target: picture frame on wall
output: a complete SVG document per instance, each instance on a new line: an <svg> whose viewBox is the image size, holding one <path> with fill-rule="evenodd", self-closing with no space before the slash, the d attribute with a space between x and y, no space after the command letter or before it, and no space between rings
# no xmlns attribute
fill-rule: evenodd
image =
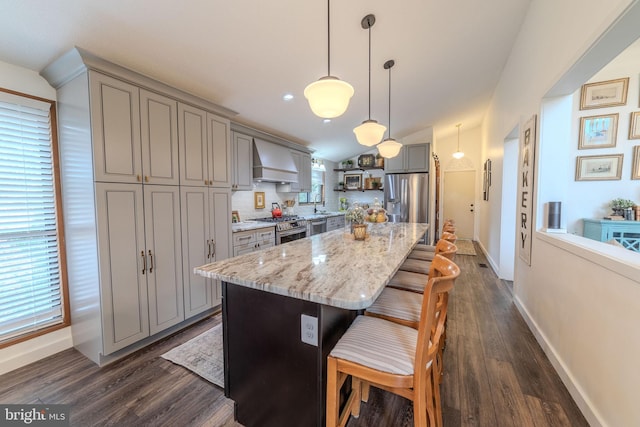
<svg viewBox="0 0 640 427"><path fill-rule="evenodd" d="M344 177L344 188L350 190L356 190L361 188L362 184L362 174L345 174Z"/></svg>
<svg viewBox="0 0 640 427"><path fill-rule="evenodd" d="M633 157L632 174L631 179L634 180L639 180L640 178L640 144L639 146L635 146L633 149Z"/></svg>
<svg viewBox="0 0 640 427"><path fill-rule="evenodd" d="M239 214L237 210L233 210L232 213L232 223L237 223L241 222Z"/></svg>
<svg viewBox="0 0 640 427"><path fill-rule="evenodd" d="M576 160L576 171L575 180L580 181L620 180L623 160L623 154L613 154L611 155L578 156Z"/></svg>
<svg viewBox="0 0 640 427"><path fill-rule="evenodd" d="M613 114L582 117L580 119L580 127L578 148L583 149L616 147L618 119L618 113Z"/></svg>
<svg viewBox="0 0 640 427"><path fill-rule="evenodd" d="M626 105L629 77L618 79L584 84L581 89L580 110L600 108Z"/></svg>
<svg viewBox="0 0 640 427"><path fill-rule="evenodd" d="M265 193L263 192L254 192L254 208L257 209L264 209L265 207Z"/></svg>
<svg viewBox="0 0 640 427"><path fill-rule="evenodd" d="M630 118L629 135L629 139L640 139L640 111L636 111L638 112L632 112Z"/></svg>

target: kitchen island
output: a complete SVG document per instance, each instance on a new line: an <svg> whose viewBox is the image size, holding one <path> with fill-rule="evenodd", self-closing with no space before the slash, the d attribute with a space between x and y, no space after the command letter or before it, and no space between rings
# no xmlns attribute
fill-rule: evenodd
<svg viewBox="0 0 640 427"><path fill-rule="evenodd" d="M401 223L370 224L366 241L355 241L352 236L340 230L321 234L264 250L198 267L194 273L223 281L223 329L225 368L225 395L234 400L236 405L236 420L246 426L281 426L286 425L323 426L325 417L326 357L359 312L373 303L395 272L427 230L427 224Z"/></svg>

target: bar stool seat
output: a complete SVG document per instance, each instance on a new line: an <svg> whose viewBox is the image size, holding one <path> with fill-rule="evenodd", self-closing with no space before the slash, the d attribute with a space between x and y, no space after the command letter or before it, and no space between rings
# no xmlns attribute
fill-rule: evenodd
<svg viewBox="0 0 640 427"><path fill-rule="evenodd" d="M399 270L422 274L428 276L431 263L430 261L425 261L417 259L408 258L404 262L400 267Z"/></svg>
<svg viewBox="0 0 640 427"><path fill-rule="evenodd" d="M400 289L417 293L422 294L425 286L428 280L428 275L406 271L399 270L391 279L386 287Z"/></svg>
<svg viewBox="0 0 640 427"><path fill-rule="evenodd" d="M391 320L397 323L417 329L419 324L423 296L418 293L386 287L373 304L366 309L366 315L384 318L387 320Z"/></svg>

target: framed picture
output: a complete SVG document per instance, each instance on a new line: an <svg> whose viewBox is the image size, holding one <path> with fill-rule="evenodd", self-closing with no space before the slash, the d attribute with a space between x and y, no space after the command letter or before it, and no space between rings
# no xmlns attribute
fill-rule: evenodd
<svg viewBox="0 0 640 427"><path fill-rule="evenodd" d="M585 149L615 147L616 145L617 133L618 113L613 114L593 116L580 118L580 128L578 149Z"/></svg>
<svg viewBox="0 0 640 427"><path fill-rule="evenodd" d="M263 192L254 192L254 208L257 209L264 209L265 207L265 193Z"/></svg>
<svg viewBox="0 0 640 427"><path fill-rule="evenodd" d="M633 150L633 159L632 174L631 179L635 180L640 179L640 146L635 146Z"/></svg>
<svg viewBox="0 0 640 427"><path fill-rule="evenodd" d="M629 135L629 139L640 139L640 111L636 112L631 112L630 122Z"/></svg>
<svg viewBox="0 0 640 427"><path fill-rule="evenodd" d="M626 105L629 77L619 79L593 83L585 84L581 87L581 93L580 110Z"/></svg>
<svg viewBox="0 0 640 427"><path fill-rule="evenodd" d="M581 181L610 180L620 180L621 176L623 156L622 154L615 154L613 155L577 156L576 172L575 181Z"/></svg>
<svg viewBox="0 0 640 427"><path fill-rule="evenodd" d="M488 201L489 199L489 192L491 184L491 160L487 159L484 164L483 171L483 200Z"/></svg>
<svg viewBox="0 0 640 427"><path fill-rule="evenodd" d="M233 210L232 213L232 223L237 223L241 222L239 214L237 210Z"/></svg>
<svg viewBox="0 0 640 427"><path fill-rule="evenodd" d="M353 190L354 189L360 189L362 185L362 174L345 174L344 177L344 185L345 189Z"/></svg>

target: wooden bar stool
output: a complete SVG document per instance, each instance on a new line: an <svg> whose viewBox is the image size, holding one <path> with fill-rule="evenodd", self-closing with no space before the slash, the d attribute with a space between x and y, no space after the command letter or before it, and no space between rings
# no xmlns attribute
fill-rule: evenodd
<svg viewBox="0 0 640 427"><path fill-rule="evenodd" d="M440 253L453 251L454 253L457 252L457 248L455 244L441 238L436 245L436 249L434 252L419 250L414 250L409 254L408 258L412 259L416 259L426 261L431 261L436 253Z"/></svg>
<svg viewBox="0 0 640 427"><path fill-rule="evenodd" d="M435 251L435 245L418 244L414 247L414 251L419 250L433 252ZM455 244L457 240L457 235L456 237L455 233L444 232L441 238Z"/></svg>
<svg viewBox="0 0 640 427"><path fill-rule="evenodd" d="M419 255L416 255L416 258L408 257L399 268L399 270L428 275L431 261L427 260ZM433 254L440 254L449 259L453 259L457 250L456 245L443 239L441 239L436 246L436 250Z"/></svg>
<svg viewBox="0 0 640 427"><path fill-rule="evenodd" d="M368 386L372 385L407 398L413 402L414 416L414 425L423 427L441 424L441 413L439 387L433 371L436 366L436 359L448 303L447 295L453 287L454 283L460 272L458 267L449 259L439 256L434 259L434 277L428 280L422 299L418 330L379 318L359 315L328 356L327 379L326 427L345 426L350 415L359 416L361 400L366 401ZM352 379L352 390L341 415L339 412L340 390L349 375Z"/></svg>

